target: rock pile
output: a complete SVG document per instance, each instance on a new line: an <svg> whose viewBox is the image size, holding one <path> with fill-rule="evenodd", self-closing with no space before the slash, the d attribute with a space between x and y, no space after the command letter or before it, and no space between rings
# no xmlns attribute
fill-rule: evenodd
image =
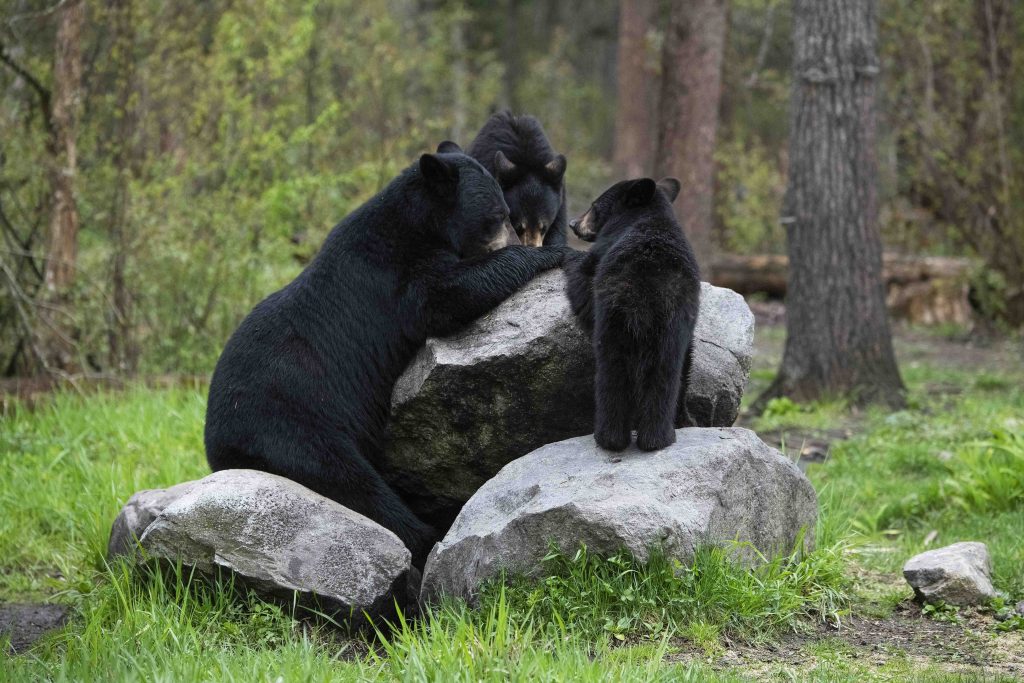
<svg viewBox="0 0 1024 683"><path fill-rule="evenodd" d="M681 397L677 422L680 428L676 445L658 452L604 453L593 442L593 360L590 343L573 319L564 291L564 276L558 270L537 278L510 300L454 337L429 340L396 385L392 397L391 440L380 465L390 482L426 520L450 531L429 556L424 583L426 598L448 593L472 600L480 583L504 570L535 574L551 540L568 552L583 543L600 555L626 548L642 558L655 546L686 562L700 544L729 544L741 562L792 550L800 538L811 539L818 508L813 487L790 461L745 429L732 429L749 372L754 319L741 296L705 284L685 395ZM269 598L308 605L345 620L392 615L395 604L411 608L418 598L419 571L410 565L410 554L395 535L368 519L281 477L248 470L227 470L164 490L142 491L131 498L113 524L108 553L185 565L212 577L229 571L240 583Z"/></svg>

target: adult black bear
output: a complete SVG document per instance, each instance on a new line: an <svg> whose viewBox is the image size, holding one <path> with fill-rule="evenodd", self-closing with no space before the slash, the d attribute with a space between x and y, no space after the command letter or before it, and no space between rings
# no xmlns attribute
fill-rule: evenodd
<svg viewBox="0 0 1024 683"><path fill-rule="evenodd" d="M646 178L617 183L603 193L581 217L569 223L579 238L596 243L588 252L575 254L566 262L567 292L573 310L585 328L592 332L596 364L595 391L595 439L602 448L620 451L630 444L630 429L637 428L637 446L643 450L657 450L675 442L674 422L683 375L684 360L688 353L698 312L700 288L699 272L694 254L673 212L672 203L681 188L678 181L669 177L657 183Z"/></svg>
<svg viewBox="0 0 1024 683"><path fill-rule="evenodd" d="M507 111L492 114L468 149L468 154L481 163L499 182L510 210L511 222L520 242L526 246L561 245L566 244L566 197L564 185L566 158L553 150L539 121L531 116L516 116Z"/></svg>
<svg viewBox="0 0 1024 683"><path fill-rule="evenodd" d="M435 530L414 515L376 470L394 382L428 336L448 335L502 302L542 270L560 266L565 248L501 247L507 239L508 210L496 181L453 143L445 142L435 155L425 155L332 230L315 259L295 280L257 305L229 340L212 376L205 429L206 456L212 469L253 468L285 476L372 519L396 533L413 553L414 561L420 566L435 539Z"/></svg>

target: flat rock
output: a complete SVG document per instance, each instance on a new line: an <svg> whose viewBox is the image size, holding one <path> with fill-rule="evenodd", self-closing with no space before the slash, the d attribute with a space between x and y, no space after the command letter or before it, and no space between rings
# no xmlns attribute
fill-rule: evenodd
<svg viewBox="0 0 1024 683"><path fill-rule="evenodd" d="M982 604L998 595L991 582L991 563L987 546L980 542L961 542L919 554L909 559L904 566L903 574L919 599L926 602L943 602L962 606Z"/></svg>
<svg viewBox="0 0 1024 683"><path fill-rule="evenodd" d="M179 562L212 577L228 571L243 585L266 597L290 604L296 594L300 605L313 607L341 619L360 624L364 611L371 616L393 617L395 603L408 604L419 575L411 569L411 555L395 534L366 518L285 478L252 470L224 470L189 484L154 517L139 542L147 556L173 564Z"/></svg>
<svg viewBox="0 0 1024 683"><path fill-rule="evenodd" d="M422 599L430 601L445 593L473 601L481 582L499 576L503 569L513 574L536 575L552 541L568 554L583 544L594 553L608 556L624 548L644 560L652 547L660 546L667 555L688 564L700 545L750 542L733 548L738 561L753 564L760 557L792 552L806 529L805 544L811 544L817 516L817 498L811 483L787 457L765 444L750 430L735 428L690 428L677 430L677 443L660 451L642 453L633 447L622 453L611 453L598 448L591 437L579 437L547 445L508 464L468 500L445 538L431 552L424 571Z"/></svg>
<svg viewBox="0 0 1024 683"><path fill-rule="evenodd" d="M559 269L540 275L506 302L453 337L429 339L393 389L389 444L379 465L389 481L418 514L443 529L449 525L464 502L506 464L549 443L593 432L594 397L593 392L594 362L590 340L576 322L565 295L565 275ZM730 426L735 421L750 369L754 318L741 295L703 283L687 389L681 398L677 426Z"/></svg>

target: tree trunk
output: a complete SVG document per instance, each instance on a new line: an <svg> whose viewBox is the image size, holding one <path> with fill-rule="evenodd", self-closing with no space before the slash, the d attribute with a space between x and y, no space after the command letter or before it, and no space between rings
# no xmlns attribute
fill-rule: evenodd
<svg viewBox="0 0 1024 683"><path fill-rule="evenodd" d="M777 395L805 401L832 396L848 396L858 403L879 402L902 407L906 393L895 361L886 309L878 219L875 107L877 74L877 0L794 0L794 64L790 124L790 155L789 178L782 219L786 227L790 268L787 301L787 338L781 367L775 382L758 401L758 405Z"/></svg>
<svg viewBox="0 0 1024 683"><path fill-rule="evenodd" d="M50 222L50 239L44 278L44 284L49 298L60 298L73 281L77 251L77 237L79 218L74 192L74 181L77 168L76 133L81 100L82 60L81 33L85 15L85 6L83 0L68 0L59 12L55 46L51 111L53 160L50 175L52 198L52 210Z"/></svg>
<svg viewBox="0 0 1024 683"><path fill-rule="evenodd" d="M718 112L721 93L721 69L725 41L727 0L673 0L663 49L662 86L660 98L656 171L659 176L671 175L680 180L682 188L676 201L677 212L697 255L698 262L706 272L711 266L713 213L714 153L718 123Z"/></svg>
<svg viewBox="0 0 1024 683"><path fill-rule="evenodd" d="M113 33L113 54L116 65L116 114L115 139L112 144L116 177L110 216L109 232L113 253L111 261L111 280L112 290L110 320L108 328L109 362L115 370L130 374L137 369L139 349L135 341L132 304L132 297L128 289L127 276L128 257L132 241L128 231L131 172L130 163L131 148L135 135L136 115L130 99L135 91L134 76L135 57L134 52L135 34L134 0L112 0L110 10Z"/></svg>
<svg viewBox="0 0 1024 683"><path fill-rule="evenodd" d="M466 138L468 134L468 72L466 40L466 10L460 2L454 9L455 17L451 25L450 43L453 56L451 70L452 100L453 112L452 116L451 139L461 145L468 144Z"/></svg>
<svg viewBox="0 0 1024 683"><path fill-rule="evenodd" d="M616 172L625 177L634 178L650 174L653 166L655 132L654 128L655 90L652 85L655 81L647 60L647 34L656 3L651 0L621 0L619 4L620 9L616 75L617 81L617 101L613 159Z"/></svg>

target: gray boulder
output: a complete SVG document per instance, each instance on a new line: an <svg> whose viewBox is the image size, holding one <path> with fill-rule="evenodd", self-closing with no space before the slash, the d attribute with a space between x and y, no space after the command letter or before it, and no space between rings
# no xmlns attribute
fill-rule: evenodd
<svg viewBox="0 0 1024 683"><path fill-rule="evenodd" d="M289 604L297 593L299 605L312 607L354 624L362 621L364 611L372 616L393 616L395 603L408 604L417 587L418 573L411 569L411 554L393 533L370 520L285 478L250 470L225 470L171 490L179 493L160 510L141 536L140 545L149 557L172 564L179 562L211 577L230 571L239 583L270 599L279 599Z"/></svg>
<svg viewBox="0 0 1024 683"><path fill-rule="evenodd" d="M787 457L762 442L752 431L738 428L691 428L678 430L676 444L660 451L642 454L633 447L620 454L603 451L587 436L550 444L508 464L467 502L444 539L432 550L424 570L422 599L433 600L445 593L473 601L481 582L499 575L503 569L515 574L536 575L552 541L569 554L582 544L601 556L625 549L644 560L653 546L660 546L667 555L689 563L697 546L742 541L750 545L735 546L735 558L749 564L757 562L759 553L767 557L792 551L805 529L804 544L811 544L817 515L817 495L808 480Z"/></svg>
<svg viewBox="0 0 1024 683"><path fill-rule="evenodd" d="M123 507L113 523L108 543L107 555L110 559L120 555L136 555L138 548L138 541L155 518L171 503L189 491L196 482L186 482L167 489L142 490L134 494Z"/></svg>
<svg viewBox="0 0 1024 683"><path fill-rule="evenodd" d="M565 275L559 269L539 276L509 300L455 336L430 339L397 382L392 395L390 440L380 465L387 479L421 516L442 526L449 524L465 501L506 464L548 443L593 432L593 390L594 362L590 340L575 322L565 292ZM735 421L750 368L754 319L743 298L734 292L704 283L687 390L681 400L677 426L730 426Z"/></svg>
<svg viewBox="0 0 1024 683"><path fill-rule="evenodd" d="M920 600L927 602L943 601L950 604L966 606L984 603L998 595L991 582L991 564L987 546L979 542L961 542L916 555L907 561L903 569L904 576Z"/></svg>

